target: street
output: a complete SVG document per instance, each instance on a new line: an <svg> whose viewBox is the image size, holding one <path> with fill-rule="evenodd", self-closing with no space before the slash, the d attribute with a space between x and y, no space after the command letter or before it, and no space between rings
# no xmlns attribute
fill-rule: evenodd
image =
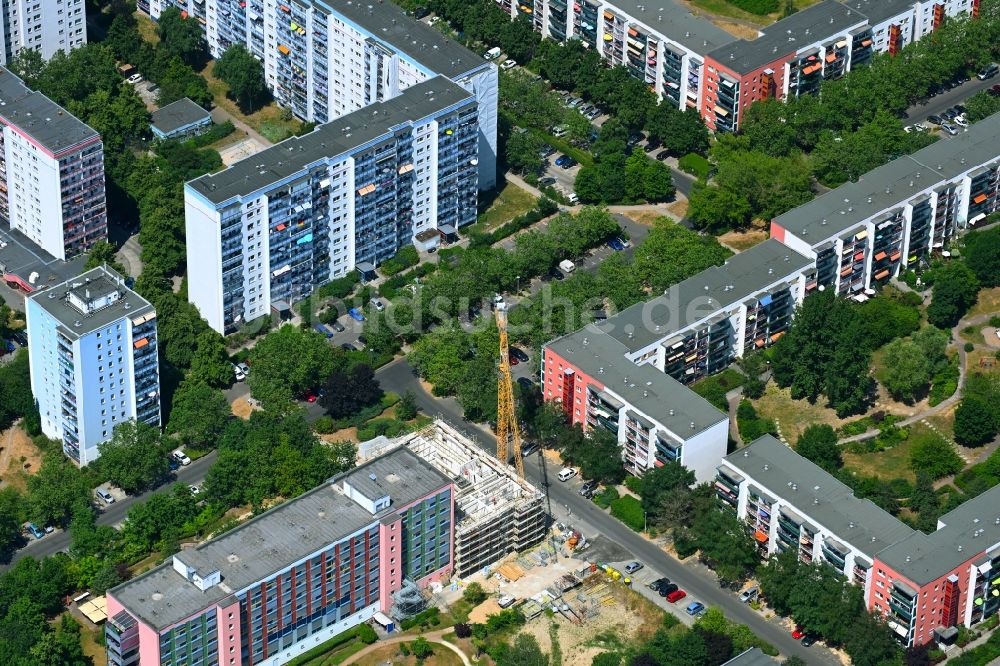
<svg viewBox="0 0 1000 666"><path fill-rule="evenodd" d="M907 110L906 117L913 121L924 122L929 115L938 115L953 106L961 103L979 91L986 90L1000 82L1000 78L996 77L982 81L974 77L973 78L952 89L933 97L921 104L914 105Z"/></svg>

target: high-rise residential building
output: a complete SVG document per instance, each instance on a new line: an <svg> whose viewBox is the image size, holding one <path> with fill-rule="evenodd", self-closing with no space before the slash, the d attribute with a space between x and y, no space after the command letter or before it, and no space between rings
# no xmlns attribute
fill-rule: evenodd
<svg viewBox="0 0 1000 666"><path fill-rule="evenodd" d="M39 52L43 60L47 60L59 51L67 52L86 43L87 39L85 4L82 0L40 0L36 2L6 2L0 12L0 35L3 39L2 64L7 64L23 50L30 49Z"/></svg>
<svg viewBox="0 0 1000 666"><path fill-rule="evenodd" d="M474 96L477 104L479 189L491 189L496 183L497 131L497 67L431 27L414 19L390 1L347 0L330 4L321 0L296 2L281 0L152 0L145 9L154 20L167 8L175 5L203 24L208 47L216 58L233 44L243 44L264 66L265 78L277 101L302 120L325 123L375 103L387 101L414 85L439 76L447 77Z"/></svg>
<svg viewBox="0 0 1000 666"><path fill-rule="evenodd" d="M107 658L110 666L278 666L334 636L379 614L392 612L394 595L411 582L419 587L451 577L455 487L450 479L403 447L337 477L258 516L212 540L173 555L171 560L107 592Z"/></svg>
<svg viewBox="0 0 1000 666"><path fill-rule="evenodd" d="M57 259L65 260L86 251L96 242L107 237L107 229L103 145L99 134L42 94L31 90L18 78L6 69L0 69L0 215L37 245Z"/></svg>
<svg viewBox="0 0 1000 666"><path fill-rule="evenodd" d="M441 235L475 221L477 209L477 104L474 95L444 77L436 77L410 87L395 97L373 104L321 126L306 136L289 139L219 172L186 183L185 194L189 297L212 328L227 335L244 322L269 315L274 304L289 305L306 297L317 286L357 268L377 265L411 242L424 250L437 246Z"/></svg>
<svg viewBox="0 0 1000 666"><path fill-rule="evenodd" d="M718 467L715 488L721 504L747 523L764 555L791 550L803 561L828 565L864 590L868 609L882 615L903 646L920 645L936 640L953 640L959 626L972 626L1000 612L1000 484L938 518L937 530L929 534L915 530L866 499L856 498L849 487L768 434L726 457Z"/></svg>
<svg viewBox="0 0 1000 666"><path fill-rule="evenodd" d="M46 436L62 441L65 454L79 465L86 465L99 457L98 445L111 438L115 426L131 419L160 426L159 376L157 346L156 312L150 303L126 287L123 277L104 267L98 267L66 282L33 293L25 299L32 391L40 413L42 429Z"/></svg>
<svg viewBox="0 0 1000 666"><path fill-rule="evenodd" d="M660 98L681 108L697 109L712 130L731 131L737 129L743 112L750 103L767 98L781 99L816 92L822 80L839 78L852 68L869 63L873 53L894 53L936 29L945 18L961 15L978 16L980 0L824 0L761 29L755 39L738 39L673 0L582 0L573 3L566 0L497 0L514 18L520 13L531 15L535 29L544 36L561 41L575 39L599 53L610 64L623 66L634 76L644 81Z"/></svg>

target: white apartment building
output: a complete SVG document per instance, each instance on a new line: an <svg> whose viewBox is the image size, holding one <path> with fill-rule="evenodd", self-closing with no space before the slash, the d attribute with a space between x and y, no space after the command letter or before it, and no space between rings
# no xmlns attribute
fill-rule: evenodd
<svg viewBox="0 0 1000 666"><path fill-rule="evenodd" d="M435 248L442 236L477 219L477 104L474 96L443 76L414 85L387 101L378 102L321 126L308 135L287 140L215 174L207 175L185 184L185 199L189 297L213 329L228 335L245 322L272 314L272 306L280 311L309 295L315 287L355 269L371 270L410 242L423 249Z"/></svg>
<svg viewBox="0 0 1000 666"><path fill-rule="evenodd" d="M6 2L0 10L0 35L3 39L2 64L5 65L24 49L33 49L40 53L43 60L47 60L60 50L67 52L87 42L85 5L83 0L27 0L22 2Z"/></svg>
<svg viewBox="0 0 1000 666"><path fill-rule="evenodd" d="M53 257L64 260L87 251L93 244L107 237L107 222L102 140L99 134L40 93L29 90L21 80L4 68L0 68L0 202L0 216Z"/></svg>
<svg viewBox="0 0 1000 666"><path fill-rule="evenodd" d="M814 260L816 268L815 279L806 283L807 294L815 289L832 289L843 295L858 295L888 282L893 276L926 262L959 232L970 228L1000 208L1000 113L978 122L956 137L945 139L868 172L856 182L849 182L771 221L771 237Z"/></svg>
<svg viewBox="0 0 1000 666"><path fill-rule="evenodd" d="M61 440L65 454L78 465L87 465L99 457L98 444L110 439L116 426L132 418L159 427L160 415L156 314L150 303L125 286L123 276L100 266L66 282L34 293L25 298L32 392L40 413L43 433L50 438Z"/></svg>
<svg viewBox="0 0 1000 666"><path fill-rule="evenodd" d="M265 77L277 101L303 120L326 123L374 103L389 100L415 84L444 75L474 95L478 110L479 189L490 189L496 185L497 125L497 67L429 26L410 17L392 2L352 0L328 4L319 0L298 3L291 0L152 0L147 9L154 20L169 6L178 6L203 24L210 52L218 58L231 44L241 43L264 64Z"/></svg>

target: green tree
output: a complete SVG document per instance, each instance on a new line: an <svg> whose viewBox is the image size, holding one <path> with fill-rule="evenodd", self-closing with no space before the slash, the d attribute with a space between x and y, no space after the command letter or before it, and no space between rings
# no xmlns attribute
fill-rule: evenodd
<svg viewBox="0 0 1000 666"><path fill-rule="evenodd" d="M359 364L345 372L338 371L331 374L325 385L325 393L320 398L320 403L331 417L338 419L355 414L365 407L375 404L382 398L383 392L377 380L371 367L365 364Z"/></svg>
<svg viewBox="0 0 1000 666"><path fill-rule="evenodd" d="M228 85L228 94L237 101L243 113L251 113L267 102L270 96L264 76L263 64L256 58L241 44L235 44L225 50L214 66L213 74Z"/></svg>
<svg viewBox="0 0 1000 666"><path fill-rule="evenodd" d="M683 516L678 516L676 510L679 499L685 502L695 481L695 474L677 462L670 462L647 471L640 479L640 496L642 500L643 509L654 522L669 527L676 527L683 524Z"/></svg>
<svg viewBox="0 0 1000 666"><path fill-rule="evenodd" d="M933 270L933 283L932 300L927 309L928 323L939 328L949 329L956 325L975 302L978 294L979 285L976 276L966 264L960 261L953 261Z"/></svg>
<svg viewBox="0 0 1000 666"><path fill-rule="evenodd" d="M169 464L166 450L161 440L158 429L145 423L129 419L115 426L110 440L100 443L98 447L100 455L100 468L111 482L129 494L134 494L152 487L164 479L169 472Z"/></svg>
<svg viewBox="0 0 1000 666"><path fill-rule="evenodd" d="M196 338L196 344L191 362L191 370L189 374L189 378L215 388L229 388L234 382L234 373L230 359L226 350L224 338L215 331L206 327Z"/></svg>
<svg viewBox="0 0 1000 666"><path fill-rule="evenodd" d="M314 389L333 373L335 365L334 353L324 337L311 330L305 331L290 325L286 325L262 337L251 351L249 359L252 370L247 380L252 393L267 410L286 410L291 406L293 399L307 389Z"/></svg>
<svg viewBox="0 0 1000 666"><path fill-rule="evenodd" d="M994 228L986 231L978 231L967 234L964 240L963 260L983 287L993 287L1000 286L1000 228ZM994 98L1000 105L1000 96Z"/></svg>
<svg viewBox="0 0 1000 666"><path fill-rule="evenodd" d="M21 525L25 519L26 507L24 498L14 487L8 486L0 489L0 557L5 557L13 551L21 539Z"/></svg>
<svg viewBox="0 0 1000 666"><path fill-rule="evenodd" d="M541 650L534 636L526 633L519 633L511 645L506 645L501 648L495 658L496 666L548 666L549 661L547 656Z"/></svg>
<svg viewBox="0 0 1000 666"><path fill-rule="evenodd" d="M542 159L539 154L542 149L543 143L535 134L525 130L512 132L508 137L505 144L504 154L508 168L517 173L538 173L542 167Z"/></svg>
<svg viewBox="0 0 1000 666"><path fill-rule="evenodd" d="M843 466L843 462L840 450L838 446L836 433L832 427L826 424L812 424L806 428L800 436L795 447L796 452L833 474Z"/></svg>
<svg viewBox="0 0 1000 666"><path fill-rule="evenodd" d="M997 416L994 408L977 395L966 395L955 412L954 423L954 433L956 441L964 446L980 446L992 440L998 432Z"/></svg>
<svg viewBox="0 0 1000 666"><path fill-rule="evenodd" d="M396 406L396 417L402 420L410 420L416 417L417 413L416 398L412 390L408 389L400 396L400 400Z"/></svg>
<svg viewBox="0 0 1000 666"><path fill-rule="evenodd" d="M157 104L161 107L185 97L206 108L211 105L213 97L204 78L200 76L178 56L170 57L168 55L162 74L157 82L160 89L157 95Z"/></svg>
<svg viewBox="0 0 1000 666"><path fill-rule="evenodd" d="M716 508L714 493L702 491L700 497L702 502L706 497L712 508L698 510L690 529L695 544L705 558L710 561L722 580L735 581L742 580L753 571L760 561L755 542L746 529L746 525L733 514Z"/></svg>
<svg viewBox="0 0 1000 666"><path fill-rule="evenodd" d="M586 478L607 484L618 483L624 478L625 473L621 456L621 448L618 442L616 434L602 428L590 428L587 433L585 444L573 453L573 462L580 465L582 475Z"/></svg>
<svg viewBox="0 0 1000 666"><path fill-rule="evenodd" d="M938 435L921 438L914 443L911 451L910 466L917 473L924 472L932 478L937 479L956 473L964 467L964 462L948 441Z"/></svg>
<svg viewBox="0 0 1000 666"><path fill-rule="evenodd" d="M419 636L410 645L410 650L419 662L431 656L434 651L432 644L425 637Z"/></svg>
<svg viewBox="0 0 1000 666"><path fill-rule="evenodd" d="M925 326L912 335L912 341L919 346L928 362L931 376L935 375L944 369L948 364L947 349L950 339L949 333L932 326Z"/></svg>
<svg viewBox="0 0 1000 666"><path fill-rule="evenodd" d="M109 589L124 581L120 574L116 565L107 561L92 579L91 587L96 594L102 594Z"/></svg>
<svg viewBox="0 0 1000 666"><path fill-rule="evenodd" d="M732 190L713 185L696 184L690 195L688 215L696 227L710 233L721 233L731 229L744 228L751 220L753 211L749 201Z"/></svg>
<svg viewBox="0 0 1000 666"><path fill-rule="evenodd" d="M962 103L967 108L965 113L968 120L973 123L981 120L1000 111L1000 97L994 95L989 91L984 90L977 93Z"/></svg>
<svg viewBox="0 0 1000 666"><path fill-rule="evenodd" d="M658 141L676 158L689 153L705 154L709 145L709 136L707 128L698 113L692 110L681 111L667 99L650 109L645 127L650 139Z"/></svg>
<svg viewBox="0 0 1000 666"><path fill-rule="evenodd" d="M934 488L931 476L925 473L917 473L916 482L909 504L910 509L917 514L916 527L927 534L937 530L937 522L940 511L940 501Z"/></svg>
<svg viewBox="0 0 1000 666"><path fill-rule="evenodd" d="M223 433L228 419L232 417L232 411L223 394L219 391L193 377L187 377L178 387L173 397L169 420L169 431L178 434L184 444L193 446L199 449L212 448Z"/></svg>
<svg viewBox="0 0 1000 666"><path fill-rule="evenodd" d="M95 243L91 248L88 254L84 269L87 270L100 266L105 265L123 275L128 274L117 260L115 249L109 242L101 240Z"/></svg>
<svg viewBox="0 0 1000 666"><path fill-rule="evenodd" d="M603 652L594 656L591 663L591 666L621 666L622 661L622 657L620 654L613 652Z"/></svg>
<svg viewBox="0 0 1000 666"><path fill-rule="evenodd" d="M883 350L884 367L881 378L884 386L895 399L912 402L928 387L931 377L931 366L921 346L910 340L898 339L889 343Z"/></svg>
<svg viewBox="0 0 1000 666"><path fill-rule="evenodd" d="M197 21L192 17L183 16L181 10L175 7L170 7L161 13L157 23L157 33L160 39L159 48L167 59L179 56L188 66L196 67L202 64L207 55L206 46L203 32Z"/></svg>
<svg viewBox="0 0 1000 666"><path fill-rule="evenodd" d="M65 526L68 522L75 508L80 502L89 503L91 496L89 485L80 470L74 466L60 454L50 454L44 458L41 468L38 473L28 477L28 514L30 519L40 525Z"/></svg>
<svg viewBox="0 0 1000 666"><path fill-rule="evenodd" d="M472 582L467 585L463 591L462 599L473 606L477 606L481 603L486 600L488 596L480 583L476 582Z"/></svg>
<svg viewBox="0 0 1000 666"><path fill-rule="evenodd" d="M643 197L650 202L660 202L669 201L674 198L676 191L673 183L672 174L669 167L662 162L648 158L642 174Z"/></svg>
<svg viewBox="0 0 1000 666"><path fill-rule="evenodd" d="M849 627L844 647L851 659L852 664L859 666L880 666L887 663L892 663L899 650L898 644L884 621L872 615L865 613L859 615L853 624Z"/></svg>

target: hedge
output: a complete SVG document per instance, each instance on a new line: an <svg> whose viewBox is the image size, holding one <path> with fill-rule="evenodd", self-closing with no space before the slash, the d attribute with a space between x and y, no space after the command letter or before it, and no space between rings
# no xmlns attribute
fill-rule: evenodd
<svg viewBox="0 0 1000 666"><path fill-rule="evenodd" d="M624 485L631 491L637 494L641 494L642 490L642 480L636 476L628 475L624 481Z"/></svg>
<svg viewBox="0 0 1000 666"><path fill-rule="evenodd" d="M747 12L758 15L765 15L779 11L779 0L727 0L733 5Z"/></svg>
<svg viewBox="0 0 1000 666"><path fill-rule="evenodd" d="M236 130L231 120L220 124L214 125L206 132L187 140L195 147L202 147L207 146L228 136Z"/></svg>
<svg viewBox="0 0 1000 666"><path fill-rule="evenodd" d="M635 531L639 532L643 531L645 524L644 512L640 501L631 496L625 496L611 502L611 514Z"/></svg>
<svg viewBox="0 0 1000 666"><path fill-rule="evenodd" d="M339 634L327 641L309 650L287 662L286 666L301 666L323 655L332 650L348 643L354 640L358 637L362 626L368 625L358 625Z"/></svg>
<svg viewBox="0 0 1000 666"><path fill-rule="evenodd" d="M608 486L601 492L593 496L593 501L602 508L608 508L615 500L619 499L620 496L616 488L612 486Z"/></svg>
<svg viewBox="0 0 1000 666"><path fill-rule="evenodd" d="M350 294L361 278L356 271L352 271L346 276L332 280L318 288L317 295L322 298L344 298Z"/></svg>
<svg viewBox="0 0 1000 666"><path fill-rule="evenodd" d="M985 666L1000 656L1000 632L994 632L987 641L986 643L967 651L956 658L949 660L949 664L953 666Z"/></svg>
<svg viewBox="0 0 1000 666"><path fill-rule="evenodd" d="M405 631L418 626L436 626L440 624L441 620L439 616L440 612L439 608L432 607L425 610L411 618L404 620L400 623L400 630Z"/></svg>
<svg viewBox="0 0 1000 666"><path fill-rule="evenodd" d="M392 276L406 269L416 265L419 261L419 256L415 246L408 245L398 251L395 256L383 262L380 267L380 271L387 276Z"/></svg>
<svg viewBox="0 0 1000 666"><path fill-rule="evenodd" d="M710 172L711 167L709 161L702 156L694 153L690 153L679 158L678 165L681 170L697 177L702 180L707 180Z"/></svg>

